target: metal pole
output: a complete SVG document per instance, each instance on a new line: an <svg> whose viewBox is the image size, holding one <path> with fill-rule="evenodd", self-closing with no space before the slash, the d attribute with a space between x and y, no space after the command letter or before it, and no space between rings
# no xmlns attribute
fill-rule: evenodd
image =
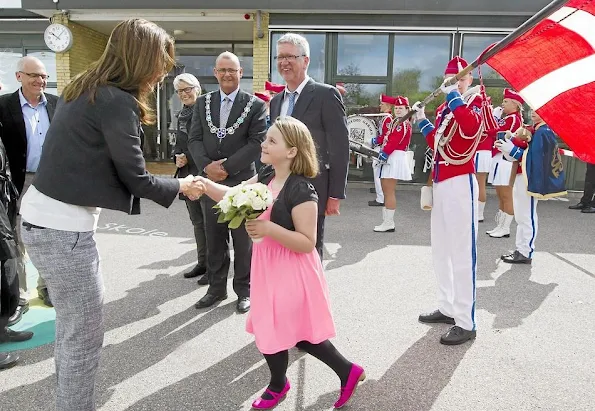
<svg viewBox="0 0 595 411"><path fill-rule="evenodd" d="M540 22L551 15L569 1L567 0L554 0L532 17L503 39L481 55L464 69L450 79L449 85L453 85L463 77L501 51L538 24ZM404 117L396 118L391 122L391 130L415 114L415 110L410 110ZM442 93L439 87L421 102L421 107L424 107Z"/></svg>

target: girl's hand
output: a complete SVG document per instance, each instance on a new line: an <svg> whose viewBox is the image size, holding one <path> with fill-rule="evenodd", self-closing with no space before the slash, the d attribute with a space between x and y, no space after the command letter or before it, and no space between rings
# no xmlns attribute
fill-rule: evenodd
<svg viewBox="0 0 595 411"><path fill-rule="evenodd" d="M245 224L246 231L250 237L254 239L258 239L267 236L269 232L271 222L266 220L248 220Z"/></svg>

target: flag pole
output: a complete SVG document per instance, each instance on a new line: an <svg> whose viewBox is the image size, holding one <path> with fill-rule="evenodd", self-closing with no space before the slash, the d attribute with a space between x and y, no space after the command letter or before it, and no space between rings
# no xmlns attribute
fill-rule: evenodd
<svg viewBox="0 0 595 411"><path fill-rule="evenodd" d="M538 24L540 22L551 15L569 1L567 0L554 0L516 29L500 41L487 50L465 68L454 76L450 78L448 85L454 85L463 77L501 51ZM422 101L420 107L424 107L437 97L442 94L440 87L435 90ZM411 117L415 112L415 110L411 110L404 116L393 120L390 127L392 129Z"/></svg>

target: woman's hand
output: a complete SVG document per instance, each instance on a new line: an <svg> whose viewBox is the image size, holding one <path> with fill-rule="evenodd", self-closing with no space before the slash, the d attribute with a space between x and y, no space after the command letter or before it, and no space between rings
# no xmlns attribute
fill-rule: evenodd
<svg viewBox="0 0 595 411"><path fill-rule="evenodd" d="M252 239L258 239L269 235L270 225L271 227L271 222L267 220L246 220L245 227L248 234Z"/></svg>

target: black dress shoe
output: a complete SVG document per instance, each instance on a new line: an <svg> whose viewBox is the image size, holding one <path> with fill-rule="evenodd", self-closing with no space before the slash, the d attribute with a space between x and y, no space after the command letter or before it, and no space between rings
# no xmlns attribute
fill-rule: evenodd
<svg viewBox="0 0 595 411"><path fill-rule="evenodd" d="M0 370L8 369L9 368L13 366L18 362L19 358L18 354L12 353L0 353Z"/></svg>
<svg viewBox="0 0 595 411"><path fill-rule="evenodd" d="M220 301L227 299L227 294L220 296L215 295L207 293L204 297L199 300L195 305L195 308L206 308L211 306Z"/></svg>
<svg viewBox="0 0 595 411"><path fill-rule="evenodd" d="M513 253L506 255L501 256L502 261L506 263L513 264L531 264L533 259L526 257L517 250L516 249Z"/></svg>
<svg viewBox="0 0 595 411"><path fill-rule="evenodd" d="M184 278L192 278L205 274L207 270L205 266L197 265L191 270L183 274Z"/></svg>
<svg viewBox="0 0 595 411"><path fill-rule="evenodd" d="M35 335L31 332L25 331L14 331L6 327L3 331L0 331L0 343L10 343L21 342L29 340Z"/></svg>
<svg viewBox="0 0 595 411"><path fill-rule="evenodd" d="M465 330L458 326L452 326L446 333L442 335L440 339L440 343L447 345L457 345L462 344L468 341L476 338L476 330L471 331Z"/></svg>
<svg viewBox="0 0 595 411"><path fill-rule="evenodd" d="M424 323L442 323L455 325L455 320L451 317L449 317L443 314L438 310L433 311L435 312L419 315L418 321Z"/></svg>
<svg viewBox="0 0 595 411"><path fill-rule="evenodd" d="M9 318L8 323L7 325L10 326L14 325L19 322L22 318L23 314L25 314L29 309L29 303L27 302L23 305L18 305L16 309L14 314Z"/></svg>
<svg viewBox="0 0 595 411"><path fill-rule="evenodd" d="M588 205L582 202L577 203L579 204L569 206L568 208L572 210L581 210L588 207Z"/></svg>
<svg viewBox="0 0 595 411"><path fill-rule="evenodd" d="M370 206L384 206L384 203L380 203L375 200L371 200L373 201L369 201L368 204Z"/></svg>
<svg viewBox="0 0 595 411"><path fill-rule="evenodd" d="M43 302L46 306L53 307L53 305L50 298L49 293L47 288L42 288L38 289L38 295L39 299L43 301Z"/></svg>
<svg viewBox="0 0 595 411"><path fill-rule="evenodd" d="M205 274L197 281L197 284L202 286L203 285L208 285L209 283L208 276L209 275Z"/></svg>
<svg viewBox="0 0 595 411"><path fill-rule="evenodd" d="M249 297L239 297L237 303L237 311L240 313L247 313L250 309L250 301Z"/></svg>
<svg viewBox="0 0 595 411"><path fill-rule="evenodd" d="M581 210L581 213L595 213L595 207L586 207Z"/></svg>

